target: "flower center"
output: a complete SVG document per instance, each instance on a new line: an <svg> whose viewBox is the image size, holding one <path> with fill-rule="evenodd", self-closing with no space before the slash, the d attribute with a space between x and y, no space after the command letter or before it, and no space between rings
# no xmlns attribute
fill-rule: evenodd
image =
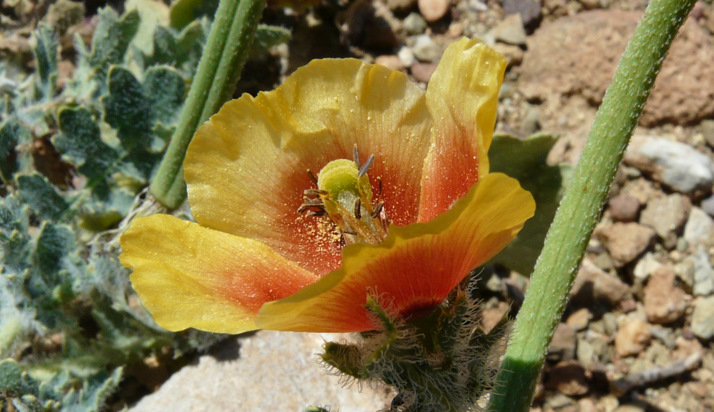
<svg viewBox="0 0 714 412"><path fill-rule="evenodd" d="M381 179L378 178L379 191L376 202L373 207L373 194L370 181L367 172L374 159L374 154L364 164L360 165L357 150L355 146L355 160L340 159L334 160L326 164L320 171L317 178L308 170L308 174L317 185L317 189L309 189L304 192L304 203L299 207L298 212L308 212L308 216L326 216L332 221L341 234L346 245L359 242L371 244L379 244L386 236L389 222L385 214L383 203L379 199L381 192Z"/></svg>

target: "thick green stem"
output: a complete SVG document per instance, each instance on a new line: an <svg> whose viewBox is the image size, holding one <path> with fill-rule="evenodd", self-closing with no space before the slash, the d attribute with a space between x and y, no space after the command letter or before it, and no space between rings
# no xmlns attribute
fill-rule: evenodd
<svg viewBox="0 0 714 412"><path fill-rule="evenodd" d="M223 103L230 98L234 91L249 52L266 0L220 0L205 48L176 129L151 187L151 193L161 204L170 209L174 209L181 205L186 197L186 193L182 166L187 148L197 128L212 115L218 111Z"/></svg>
<svg viewBox="0 0 714 412"><path fill-rule="evenodd" d="M594 122L593 127L571 181L548 233L542 253L536 265L524 303L518 314L488 410L506 412L528 411L551 337L562 315L569 291L588 242L597 221L622 156L671 43L693 6L696 0L652 0L626 49Z"/></svg>

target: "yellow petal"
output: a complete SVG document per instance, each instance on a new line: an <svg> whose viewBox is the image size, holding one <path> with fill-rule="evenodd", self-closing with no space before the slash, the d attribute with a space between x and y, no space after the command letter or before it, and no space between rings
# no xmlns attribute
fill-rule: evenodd
<svg viewBox="0 0 714 412"><path fill-rule="evenodd" d="M198 130L189 148L184 167L192 213L201 225L263 242L289 259L314 272L323 274L340 266L340 254L337 240L320 229L316 220L295 213L303 200L303 191L315 187L308 177L307 168L315 174L330 161L341 158L352 159L353 145L357 144L363 163L371 153L377 156L368 174L374 179L380 175L385 186L382 196L388 216L397 224L407 224L416 220L420 192L421 170L428 146L430 121L423 93L402 74L377 65L368 65L354 59L314 61L294 73L275 91L260 94L255 98L245 95L224 105L220 111Z"/></svg>
<svg viewBox="0 0 714 412"><path fill-rule="evenodd" d="M498 95L507 63L501 55L479 41L464 38L450 45L446 50L427 88L426 99L429 110L434 120L433 137L431 148L425 164L419 220L424 223L443 213L456 200L462 197L479 178L487 173L489 168L487 155L495 125Z"/></svg>
<svg viewBox="0 0 714 412"><path fill-rule="evenodd" d="M122 264L133 269L131 280L144 305L151 313L158 324L169 330L176 331L191 327L207 331L225 333L239 333L256 329L254 320L258 310L264 302L285 297L316 280L316 276L281 257L262 243L219 232L167 215L155 215L135 219L129 229L121 238L122 253L119 258Z"/></svg>
<svg viewBox="0 0 714 412"><path fill-rule="evenodd" d="M496 173L485 176L459 201L447 212L426 224L415 224L405 227L392 226L386 241L376 246L357 244L345 247L343 267L327 275L317 282L282 300L264 304L255 323L263 329L321 332L352 332L378 328L364 308L368 294L378 294L381 303L389 308L395 315L407 318L440 303L457 284L474 268L491 258L510 242L535 211L535 204L530 193L522 189L517 181L503 174Z"/></svg>

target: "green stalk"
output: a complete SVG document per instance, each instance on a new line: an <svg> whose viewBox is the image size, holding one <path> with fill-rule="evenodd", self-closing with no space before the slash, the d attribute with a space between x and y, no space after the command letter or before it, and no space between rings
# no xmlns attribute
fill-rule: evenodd
<svg viewBox="0 0 714 412"><path fill-rule="evenodd" d="M186 197L185 185L182 164L189 144L197 128L212 115L232 96L249 52L266 0L221 0L211 27L210 33L176 129L151 187L151 193L160 203L169 209L175 209L181 205Z"/></svg>
<svg viewBox="0 0 714 412"><path fill-rule="evenodd" d="M590 134L569 186L554 219L532 277L524 303L517 317L492 396L489 411L513 412L529 410L534 391L551 337L562 315L569 291L593 230L599 219L601 211L618 166L671 43L695 3L695 0L652 0L626 49L596 117Z"/></svg>

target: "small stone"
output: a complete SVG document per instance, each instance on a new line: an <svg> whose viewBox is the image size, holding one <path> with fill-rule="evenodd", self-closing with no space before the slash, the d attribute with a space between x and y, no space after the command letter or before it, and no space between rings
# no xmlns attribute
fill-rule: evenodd
<svg viewBox="0 0 714 412"><path fill-rule="evenodd" d="M634 404L625 404L619 406L615 408L613 412L646 412L646 410L644 407Z"/></svg>
<svg viewBox="0 0 714 412"><path fill-rule="evenodd" d="M684 225L691 207L691 203L688 198L678 194L672 194L668 196L656 198L651 200L643 211L640 219L640 223L654 228L659 237L663 240L665 247L669 249L673 248L676 244L677 238L677 231Z"/></svg>
<svg viewBox="0 0 714 412"><path fill-rule="evenodd" d="M441 19L446 15L449 10L450 6L450 0L418 0L418 4L419 10L422 15L426 21L432 23L437 21Z"/></svg>
<svg viewBox="0 0 714 412"><path fill-rule="evenodd" d="M386 4L389 9L395 11L401 11L411 9L416 4L417 0L386 0Z"/></svg>
<svg viewBox="0 0 714 412"><path fill-rule="evenodd" d="M655 258L654 254L648 252L639 260L634 269L633 274L635 278L641 281L645 281L649 276L662 266L661 262Z"/></svg>
<svg viewBox="0 0 714 412"><path fill-rule="evenodd" d="M521 131L524 136L529 136L537 132L540 128L540 112L537 106L533 105L528 105L525 109L525 113L521 125Z"/></svg>
<svg viewBox="0 0 714 412"><path fill-rule="evenodd" d="M505 302L498 302L497 306L483 310L481 321L481 325L485 333L489 332L500 322L507 316L509 309L509 305Z"/></svg>
<svg viewBox="0 0 714 412"><path fill-rule="evenodd" d="M508 67L511 67L520 65L523 59L524 51L518 46L502 43L496 43L493 47L497 52L501 54L506 58Z"/></svg>
<svg viewBox="0 0 714 412"><path fill-rule="evenodd" d="M579 396L584 395L589 392L588 381L588 372L576 361L561 362L552 367L548 373L545 384L546 388L554 389L563 394L570 396Z"/></svg>
<svg viewBox="0 0 714 412"><path fill-rule="evenodd" d="M651 338L650 327L648 323L637 317L627 317L620 326L615 337L615 349L618 356L623 357L635 355L643 351L649 343Z"/></svg>
<svg viewBox="0 0 714 412"><path fill-rule="evenodd" d="M423 17L419 13L412 12L405 18L402 25L405 31L410 35L422 34L426 30L427 24Z"/></svg>
<svg viewBox="0 0 714 412"><path fill-rule="evenodd" d="M521 18L520 14L511 14L506 17L493 28L492 33L496 41L517 46L524 46L526 43L526 35Z"/></svg>
<svg viewBox="0 0 714 412"><path fill-rule="evenodd" d="M431 77L435 71L437 67L437 63L416 63L411 66L411 73L416 81L421 82L428 83Z"/></svg>
<svg viewBox="0 0 714 412"><path fill-rule="evenodd" d="M502 0L502 4L504 15L519 14L523 23L523 25L531 30L535 28L541 19L541 0Z"/></svg>
<svg viewBox="0 0 714 412"><path fill-rule="evenodd" d="M689 215L689 218L685 226L683 238L693 247L700 246L709 247L714 246L714 220L710 217L701 208L693 207Z"/></svg>
<svg viewBox="0 0 714 412"><path fill-rule="evenodd" d="M662 324L670 323L679 319L684 313L686 307L686 303L684 299L685 295L683 291L675 285L675 274L672 266L667 264L659 268L650 278L644 290L644 305L649 323Z"/></svg>
<svg viewBox="0 0 714 412"><path fill-rule="evenodd" d="M398 51L397 55L401 62L404 67L410 67L417 61L411 49L405 46Z"/></svg>
<svg viewBox="0 0 714 412"><path fill-rule="evenodd" d="M583 338L578 339L576 352L578 361L585 367L589 369L594 369L595 365L608 363L610 357L608 340L604 335L587 332Z"/></svg>
<svg viewBox="0 0 714 412"><path fill-rule="evenodd" d="M636 221L639 213L640 205L639 201L635 198L626 194L619 194L609 200L608 204L609 206L610 215L613 221L618 222L632 222Z"/></svg>
<svg viewBox="0 0 714 412"><path fill-rule="evenodd" d="M675 190L684 193L691 193L699 189L708 189L714 181L714 166L708 157L686 144L662 138L634 136L625 156L626 162L651 175L657 180Z"/></svg>
<svg viewBox="0 0 714 412"><path fill-rule="evenodd" d="M705 298L701 298L695 302L694 307L691 324L691 329L694 335L701 339L706 340L714 338L714 315L714 296Z"/></svg>
<svg viewBox="0 0 714 412"><path fill-rule="evenodd" d="M548 351L547 358L552 361L565 361L574 359L577 340L575 330L566 324L561 322L557 327L552 338Z"/></svg>
<svg viewBox="0 0 714 412"><path fill-rule="evenodd" d="M571 406L575 405L575 401L571 398L561 393L556 392L556 393L546 399L546 405L554 410L560 410L565 408Z"/></svg>
<svg viewBox="0 0 714 412"><path fill-rule="evenodd" d="M581 331L586 329L590 320L591 320L593 316L587 308L583 308L578 310L569 316L566 321L566 324L576 331Z"/></svg>
<svg viewBox="0 0 714 412"><path fill-rule="evenodd" d="M419 35L411 38L413 42L412 51L416 58L422 61L429 62L437 60L440 57L441 53L440 47L432 39L430 35Z"/></svg>
<svg viewBox="0 0 714 412"><path fill-rule="evenodd" d="M683 261L678 263L674 266L674 270L675 274L679 280L691 290L693 289L694 285L694 269L696 258L695 256L689 256Z"/></svg>
<svg viewBox="0 0 714 412"><path fill-rule="evenodd" d="M608 254L604 252L600 253L593 258L592 261L597 267L605 271L609 271L610 269L614 269L614 264L612 259Z"/></svg>
<svg viewBox="0 0 714 412"><path fill-rule="evenodd" d="M382 55L375 58L375 63L386 67L392 70L398 71L403 69L404 67L401 60L398 56L394 55Z"/></svg>
<svg viewBox="0 0 714 412"><path fill-rule="evenodd" d="M714 195L712 195L702 201L700 206L702 210L706 212L709 216L714 216Z"/></svg>
<svg viewBox="0 0 714 412"><path fill-rule="evenodd" d="M588 306L595 302L606 302L615 307L629 292L629 286L615 276L611 275L594 265L587 257L582 263L575 280L570 295L572 300L576 301L580 304Z"/></svg>
<svg viewBox="0 0 714 412"><path fill-rule="evenodd" d="M646 250L652 243L656 234L654 230L646 226L640 225L636 223L614 223L614 224L601 227L596 233L597 237L601 240L614 260L617 266L623 266L632 261Z"/></svg>
<svg viewBox="0 0 714 412"><path fill-rule="evenodd" d="M699 126L700 131L702 134L705 140L710 147L714 148L714 120L708 119L702 121Z"/></svg>
<svg viewBox="0 0 714 412"><path fill-rule="evenodd" d="M708 255L703 247L701 246L697 249L697 253L690 257L693 264L693 292L695 296L708 296L714 293L714 271L710 263Z"/></svg>

